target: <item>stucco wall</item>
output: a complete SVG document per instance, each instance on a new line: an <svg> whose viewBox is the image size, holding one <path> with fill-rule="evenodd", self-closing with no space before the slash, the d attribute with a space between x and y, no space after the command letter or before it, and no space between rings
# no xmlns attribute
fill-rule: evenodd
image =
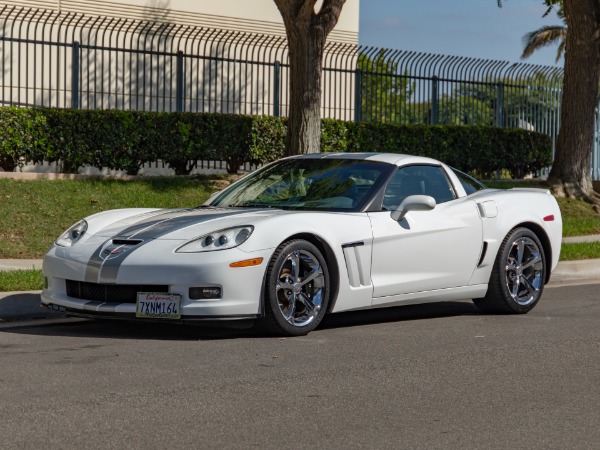
<svg viewBox="0 0 600 450"><path fill-rule="evenodd" d="M32 8L41 8L103 16L146 20L165 21L180 24L256 33L285 35L280 14L272 0L126 0L116 1L94 0L9 0L1 3ZM338 24L330 36L329 41L358 44L359 12L359 0L347 0L342 11ZM316 8L320 7L319 1Z"/></svg>

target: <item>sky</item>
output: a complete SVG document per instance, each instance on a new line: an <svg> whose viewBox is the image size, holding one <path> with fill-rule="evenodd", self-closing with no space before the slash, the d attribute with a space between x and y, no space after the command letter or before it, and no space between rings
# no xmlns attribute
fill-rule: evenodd
<svg viewBox="0 0 600 450"><path fill-rule="evenodd" d="M541 0L504 0L502 9L497 7L497 0L360 0L359 41L362 45L449 55L453 55L518 62L523 49L522 39L525 34L546 25L558 25L562 22L553 12L545 18L541 18L546 10ZM555 66L556 46L550 46L537 52L524 62L536 64ZM562 59L558 65L563 66Z"/></svg>

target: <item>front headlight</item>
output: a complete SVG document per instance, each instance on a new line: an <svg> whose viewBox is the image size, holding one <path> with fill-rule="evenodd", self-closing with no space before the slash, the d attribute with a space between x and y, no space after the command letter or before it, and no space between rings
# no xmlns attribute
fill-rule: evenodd
<svg viewBox="0 0 600 450"><path fill-rule="evenodd" d="M252 233L254 228L253 226L242 226L227 229L211 233L200 237L186 243L177 249L176 252L183 253L190 253L208 251L222 250L237 247L246 241Z"/></svg>
<svg viewBox="0 0 600 450"><path fill-rule="evenodd" d="M69 247L73 245L84 235L88 228L88 224L85 220L81 220L74 225L61 235L56 242L57 245L65 247Z"/></svg>

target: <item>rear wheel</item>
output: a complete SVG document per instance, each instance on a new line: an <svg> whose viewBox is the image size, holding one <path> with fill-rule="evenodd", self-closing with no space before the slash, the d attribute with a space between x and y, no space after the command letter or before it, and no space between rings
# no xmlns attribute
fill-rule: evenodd
<svg viewBox="0 0 600 450"><path fill-rule="evenodd" d="M325 259L317 247L308 241L300 240L291 240L280 245L273 255L268 267L264 292L265 312L264 324L268 331L280 335L295 336L304 335L315 329L321 321L326 311L329 302L330 288L328 268Z"/></svg>
<svg viewBox="0 0 600 450"><path fill-rule="evenodd" d="M542 294L546 277L546 259L543 248L537 236L529 228L516 228L510 232L504 240L500 248L492 271L486 296L481 299L474 299L475 304L482 312L499 313L527 313L536 305Z"/></svg>

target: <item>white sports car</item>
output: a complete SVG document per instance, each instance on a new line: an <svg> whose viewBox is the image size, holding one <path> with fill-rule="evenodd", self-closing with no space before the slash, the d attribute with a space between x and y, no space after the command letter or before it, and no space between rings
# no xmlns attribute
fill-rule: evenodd
<svg viewBox="0 0 600 450"><path fill-rule="evenodd" d="M173 321L253 319L279 335L303 335L316 328L326 313L471 298L482 312L527 313L535 306L559 258L562 230L561 214L553 195L542 189L490 190L474 179L433 159L397 154L359 154L325 153L286 158L265 166L218 193L200 207L180 209L120 209L95 214L71 226L48 251L42 268L46 279L41 301L46 307L78 316Z"/></svg>

